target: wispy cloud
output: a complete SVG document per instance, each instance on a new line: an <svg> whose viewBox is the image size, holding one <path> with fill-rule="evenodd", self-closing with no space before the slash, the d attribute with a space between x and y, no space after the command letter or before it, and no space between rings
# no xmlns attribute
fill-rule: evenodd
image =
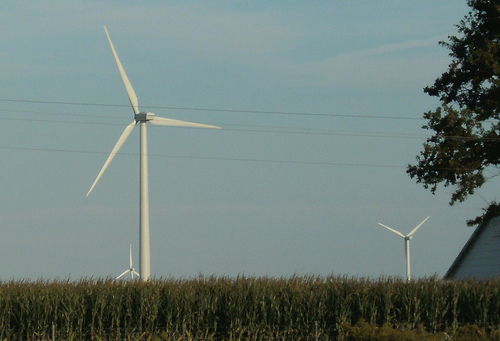
<svg viewBox="0 0 500 341"><path fill-rule="evenodd" d="M407 41L381 45L374 48L353 52L344 54L338 57L343 58L352 58L368 56L375 55L385 54L423 47L433 45L437 45L439 41L443 40L447 37L441 36L435 36L429 38L423 39L409 40Z"/></svg>
<svg viewBox="0 0 500 341"><path fill-rule="evenodd" d="M434 36L427 38L380 45L376 47L362 50L343 53L318 61L306 61L302 63L288 63L287 66L297 78L306 83L320 85L339 83L350 85L356 84L366 86L398 84L424 84L433 78L429 74L436 70L436 57L430 58L428 47L437 46L439 41L446 38L442 36Z"/></svg>

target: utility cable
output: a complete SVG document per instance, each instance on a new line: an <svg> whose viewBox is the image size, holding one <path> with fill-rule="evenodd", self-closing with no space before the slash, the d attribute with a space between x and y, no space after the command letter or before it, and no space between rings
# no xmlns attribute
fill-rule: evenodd
<svg viewBox="0 0 500 341"><path fill-rule="evenodd" d="M396 116L363 115L357 114L343 114L321 113L299 112L275 111L256 110L234 109L210 108L188 107L153 106L143 104L140 106L155 109L175 110L184 111L196 111L215 112L234 113L257 114L284 115L312 116L331 117L357 118L374 119L410 120L423 120L423 118ZM82 106L118 107L129 107L129 105L97 103L74 102L58 101L27 100L23 99L0 99L0 102L30 103L35 104L69 105Z"/></svg>
<svg viewBox="0 0 500 341"><path fill-rule="evenodd" d="M220 161L233 161L257 163L266 163L289 164L315 165L334 166L364 167L381 168L406 168L406 166L373 164L351 163L325 162L321 161L317 162L313 161L287 160L256 159L246 158L218 157L191 156L156 154L148 154L148 156L153 157L185 159L213 160ZM46 152L50 152L84 154L109 154L106 152L102 152L78 150L42 148L18 147L0 146L1 149L24 151ZM138 153L124 153L120 152L119 155L138 156Z"/></svg>

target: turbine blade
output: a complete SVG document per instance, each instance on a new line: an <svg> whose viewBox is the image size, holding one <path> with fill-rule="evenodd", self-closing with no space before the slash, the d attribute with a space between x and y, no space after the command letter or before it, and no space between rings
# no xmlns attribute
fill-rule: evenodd
<svg viewBox="0 0 500 341"><path fill-rule="evenodd" d="M130 268L131 270L133 266L132 263L132 253L131 244L130 246L130 264L129 262L130 266Z"/></svg>
<svg viewBox="0 0 500 341"><path fill-rule="evenodd" d="M123 132L113 149L94 182L87 194L87 198L88 197L107 168L124 143L130 135L132 131L136 124L136 121L134 121L128 125Z"/></svg>
<svg viewBox="0 0 500 341"><path fill-rule="evenodd" d="M132 273L138 276L139 278L140 276L140 274L138 272L134 271L132 271Z"/></svg>
<svg viewBox="0 0 500 341"><path fill-rule="evenodd" d="M405 238L405 236L400 232L385 225L381 223L377 223L381 226L386 228L387 229L400 236L403 238Z"/></svg>
<svg viewBox="0 0 500 341"><path fill-rule="evenodd" d="M104 29L106 34L113 54L118 68L128 96L131 105L135 114L139 113L138 103L138 99L132 86L120 61L110 37L110 36L105 26L104 25Z"/></svg>
<svg viewBox="0 0 500 341"><path fill-rule="evenodd" d="M185 127L203 128L214 129L221 129L221 127L205 124L198 123L194 122L190 122L172 119L154 116L154 118L148 122L152 123L151 124L164 126Z"/></svg>
<svg viewBox="0 0 500 341"><path fill-rule="evenodd" d="M125 271L117 277L116 276L116 280L119 279L129 272L131 270L127 270Z"/></svg>
<svg viewBox="0 0 500 341"><path fill-rule="evenodd" d="M421 223L414 228L414 229L407 235L411 237L430 217L429 215L428 217L424 219Z"/></svg>

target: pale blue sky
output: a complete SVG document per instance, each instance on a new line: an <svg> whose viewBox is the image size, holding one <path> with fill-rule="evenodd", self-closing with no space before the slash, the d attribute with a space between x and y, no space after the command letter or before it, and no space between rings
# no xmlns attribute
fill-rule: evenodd
<svg viewBox="0 0 500 341"><path fill-rule="evenodd" d="M454 26L469 11L464 0L384 1L169 1L70 1L25 1L0 4L1 34L0 56L1 82L0 120L4 128L0 138L2 161L0 220L2 234L0 252L1 278L71 278L116 276L127 268L129 243L133 244L134 262L138 268L138 131L134 132L88 199L84 196L132 114L103 29L105 24L138 96L140 107L161 116L223 126L221 131L151 127L149 133L152 258L152 274L157 277L190 277L199 275L254 275L287 276L298 274L373 276L405 276L404 241L377 225L379 221L407 233L429 214L431 218L418 232L412 242L412 269L415 276L443 275L473 231L464 222L480 214L487 201L496 200L493 181L467 202L449 208L450 189L442 189L434 197L405 174L406 164L413 163L428 133L421 129L423 112L434 109L439 103L421 90L446 70L449 52L437 42L457 32ZM86 105L66 105L59 102L81 103Z"/></svg>

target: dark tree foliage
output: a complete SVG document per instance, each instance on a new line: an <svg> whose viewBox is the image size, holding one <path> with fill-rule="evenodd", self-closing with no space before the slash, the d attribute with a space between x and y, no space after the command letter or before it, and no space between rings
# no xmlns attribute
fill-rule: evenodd
<svg viewBox="0 0 500 341"><path fill-rule="evenodd" d="M425 113L424 118L429 122L422 128L434 131L433 136L427 139L423 149L417 157L418 164L408 166L407 173L434 194L439 184L456 187L451 197L450 205L463 201L486 182L488 174L498 175L497 171L500 163L500 41L500 0L468 0L468 4L471 9L467 16L457 25L459 36L449 36L449 41L439 43L449 49L452 60L447 71L438 78L433 85L425 88L424 92L440 99L442 105L435 110Z"/></svg>

